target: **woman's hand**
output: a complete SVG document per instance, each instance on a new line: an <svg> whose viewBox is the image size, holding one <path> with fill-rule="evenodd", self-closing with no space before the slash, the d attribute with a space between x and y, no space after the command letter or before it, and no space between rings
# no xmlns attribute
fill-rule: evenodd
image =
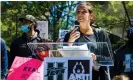
<svg viewBox="0 0 133 80"><path fill-rule="evenodd" d="M93 53L91 53L92 59L95 61L97 59L95 54Z"/></svg>
<svg viewBox="0 0 133 80"><path fill-rule="evenodd" d="M99 71L100 66L95 66L98 64L100 64L95 60L97 60L96 55L93 53L91 53L92 58L94 63L93 62L94 66L92 67L95 71Z"/></svg>
<svg viewBox="0 0 133 80"><path fill-rule="evenodd" d="M80 37L80 32L75 30L79 29L77 28L79 27L75 28L74 28L70 34L70 36L68 42L76 42L74 41Z"/></svg>

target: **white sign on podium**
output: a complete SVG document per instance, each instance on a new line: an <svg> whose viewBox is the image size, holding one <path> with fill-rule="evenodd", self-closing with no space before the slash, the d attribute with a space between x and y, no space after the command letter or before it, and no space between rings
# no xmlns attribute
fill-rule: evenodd
<svg viewBox="0 0 133 80"><path fill-rule="evenodd" d="M80 58L66 57L52 57L48 58L45 58L44 61L44 80L92 80L92 60L93 59L84 57Z"/></svg>

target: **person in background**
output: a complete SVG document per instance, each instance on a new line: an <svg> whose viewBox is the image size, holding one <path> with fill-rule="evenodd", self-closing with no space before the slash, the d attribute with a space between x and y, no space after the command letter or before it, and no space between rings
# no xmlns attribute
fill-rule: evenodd
<svg viewBox="0 0 133 80"><path fill-rule="evenodd" d="M36 56L37 55L40 60L44 60L44 57L48 57L49 56L49 52L48 54L50 48L46 45L44 44L39 46L35 49Z"/></svg>
<svg viewBox="0 0 133 80"><path fill-rule="evenodd" d="M8 55L5 42L2 38L0 38L1 44L1 80L6 80L7 73L8 69Z"/></svg>
<svg viewBox="0 0 133 80"><path fill-rule="evenodd" d="M91 3L88 2L84 3L80 3L77 7L76 12L76 16L77 20L79 23L79 27L74 28L74 29L65 35L64 42L92 42L93 44L91 45L93 49L89 51L93 52L91 53L92 55L93 60L96 61L100 58L101 59L107 59L107 60L109 59L110 61L110 58L102 55L96 56L99 54L97 53L96 53L93 51L96 47L97 46L96 42L107 42L107 43L109 47L110 52L111 60L113 60L113 56L111 50L112 50L109 38L108 36L103 29L98 29L93 27L92 25L94 21L95 17L94 13L93 12L93 5L92 7ZM93 68L92 76L92 80L108 80L107 76L106 76L107 74L105 73L106 69L106 68L102 66L98 69L100 70L95 70L95 68ZM71 43L72 44L67 44L70 46L74 45Z"/></svg>
<svg viewBox="0 0 133 80"><path fill-rule="evenodd" d="M32 56L34 51L33 51L36 47L36 45L33 45L31 46L26 43L35 43L42 42L42 40L40 36L39 35L39 30L37 30L37 25L36 18L34 16L30 15L26 15L26 16L19 18L19 20L21 23L21 29L23 33L22 36L21 36L17 38L11 43L10 52L11 58L10 65L11 67L11 63L12 65L14 59L16 56L23 57L27 57Z"/></svg>
<svg viewBox="0 0 133 80"><path fill-rule="evenodd" d="M115 70L114 70L116 75L119 75L124 74L128 75L128 77L132 80L133 80L133 27L132 27L128 29L127 32L127 38L128 38L127 42L116 50L115 51L116 55L115 60Z"/></svg>

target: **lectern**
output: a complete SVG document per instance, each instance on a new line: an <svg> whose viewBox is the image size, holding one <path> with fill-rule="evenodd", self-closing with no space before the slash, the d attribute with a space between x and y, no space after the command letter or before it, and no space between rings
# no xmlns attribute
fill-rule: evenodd
<svg viewBox="0 0 133 80"><path fill-rule="evenodd" d="M110 77L109 66L113 66L114 65L113 61L112 52L107 43L105 42L94 42L70 43L66 43L60 42L56 43L52 42L53 43L28 43L29 48L30 48L34 55L38 54L35 52L38 48L42 50L43 51L48 51L48 57L44 57L44 80L92 80L92 66L93 66L97 69L99 69L100 66L105 66L107 67L108 79L111 80ZM96 58L96 60L94 61L91 55L94 54L95 54Z"/></svg>

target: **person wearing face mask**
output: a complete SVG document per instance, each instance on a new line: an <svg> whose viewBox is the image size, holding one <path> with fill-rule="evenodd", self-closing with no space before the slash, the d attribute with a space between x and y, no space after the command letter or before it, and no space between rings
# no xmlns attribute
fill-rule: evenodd
<svg viewBox="0 0 133 80"><path fill-rule="evenodd" d="M114 74L118 75L123 74L129 75L127 76L131 79L129 80L133 80L133 27L132 27L128 29L127 32L127 38L128 38L127 42L116 50L115 51L116 55L115 60L115 71L116 73Z"/></svg>
<svg viewBox="0 0 133 80"><path fill-rule="evenodd" d="M87 3L79 3L76 10L76 16L77 20L79 23L79 27L74 28L74 29L65 35L64 42L92 42L91 46L90 44L89 46L93 47L89 50L92 52L91 54L94 62L99 60L100 59L108 60L113 60L113 56L111 50L112 50L109 38L105 31L103 30L105 29L94 28L92 24L93 24L95 16L93 13L93 7L90 2L85 2ZM106 68L102 66L98 68L100 69L98 71L95 66L94 68L93 66L92 79L93 80L108 80L107 76L106 76L107 74L105 73L106 69ZM107 42L107 45L108 43L110 53L111 59L108 56L107 58L105 53L105 55L101 55L97 52L94 51L97 49L97 45L96 42ZM72 43L70 43L72 44L68 44L68 46L76 45Z"/></svg>
<svg viewBox="0 0 133 80"><path fill-rule="evenodd" d="M27 44L27 43L31 42L29 43L35 43L42 42L42 40L40 36L39 35L39 30L35 29L37 28L36 18L34 16L30 15L27 15L21 18L19 18L19 21L22 23L21 28L22 32L23 32L22 36L19 37L14 40L11 44L10 51L10 53L11 57L10 55L11 59L9 65L10 67L13 61L16 56L23 57L27 57L32 56L33 52ZM35 48L35 46L32 47Z"/></svg>

